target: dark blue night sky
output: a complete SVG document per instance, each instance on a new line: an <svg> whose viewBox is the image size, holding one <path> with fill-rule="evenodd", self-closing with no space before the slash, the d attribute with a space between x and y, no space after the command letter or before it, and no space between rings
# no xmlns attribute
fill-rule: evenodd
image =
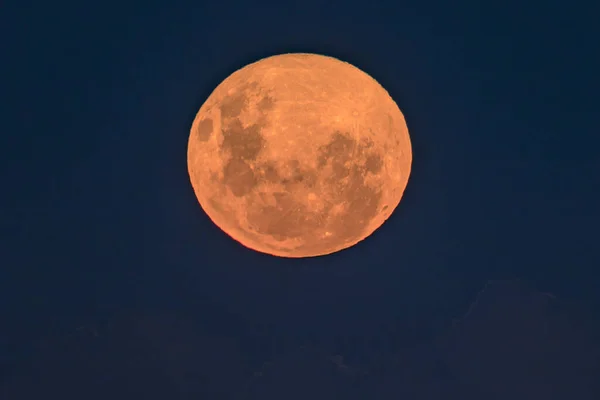
<svg viewBox="0 0 600 400"><path fill-rule="evenodd" d="M454 2L439 1L283 2L262 5L252 2L76 2L3 3L0 7L2 125L0 171L4 183L0 203L0 389L1 399L60 398L108 398L189 399L303 398L285 379L300 379L310 398L406 399L518 399L523 398L592 399L600 361L571 376L567 365L589 365L576 357L567 362L553 351L579 341L568 331L578 321L584 336L595 330L582 321L598 321L600 195L598 42L597 14L572 2ZM334 56L354 64L377 79L386 88L405 114L414 148L413 171L404 198L390 220L370 238L351 249L325 257L297 260L274 258L245 249L214 226L197 203L187 175L186 154L189 129L195 113L217 84L238 68L271 54L308 51ZM513 381L502 376L525 362L517 358L506 365L481 349L515 349L501 329L518 326L516 314L526 320L559 321L556 336L540 351L539 362ZM293 372L277 367L271 387L259 366L281 357ZM443 366L445 373L420 372L419 361ZM477 333L454 325L480 317ZM367 379L339 372L342 368L369 371ZM523 327L514 337L542 343ZM321 374L297 365L313 362L328 371ZM487 344L473 344L468 335L487 338ZM548 374L540 365L564 365ZM389 367L405 355L408 365ZM304 349L312 356L288 356ZM600 356L587 346L582 354ZM173 342L189 350L171 350Z"/></svg>

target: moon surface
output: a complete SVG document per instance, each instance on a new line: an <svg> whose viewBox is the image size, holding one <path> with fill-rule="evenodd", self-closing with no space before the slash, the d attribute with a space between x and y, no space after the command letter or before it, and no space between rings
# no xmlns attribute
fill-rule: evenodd
<svg viewBox="0 0 600 400"><path fill-rule="evenodd" d="M385 89L371 77L352 65L327 56L297 53L272 56L248 65L231 74L212 92L195 117L188 142L188 168L191 182L199 203L213 222L231 237L250 249L276 256L294 258L326 255L352 246L370 235L381 226L399 204L409 178L412 156L409 134L403 114Z"/></svg>

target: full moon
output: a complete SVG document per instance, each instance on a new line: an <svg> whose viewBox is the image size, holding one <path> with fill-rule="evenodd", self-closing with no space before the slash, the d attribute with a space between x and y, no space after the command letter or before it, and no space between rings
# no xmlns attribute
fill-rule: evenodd
<svg viewBox="0 0 600 400"><path fill-rule="evenodd" d="M212 221L232 238L248 248L275 256L294 258L319 256L336 252L352 246L369 236L384 223L399 203L408 181L411 168L412 152L407 126L403 114L385 89L372 77L350 64L327 56L300 53L278 55L262 59L237 70L218 85L198 111L192 125L188 145L188 171L195 194L201 206Z"/></svg>

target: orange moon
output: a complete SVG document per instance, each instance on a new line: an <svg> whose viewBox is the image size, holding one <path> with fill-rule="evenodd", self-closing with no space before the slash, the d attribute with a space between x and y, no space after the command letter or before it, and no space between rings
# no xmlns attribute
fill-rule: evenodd
<svg viewBox="0 0 600 400"><path fill-rule="evenodd" d="M188 170L192 185L200 205L215 224L235 240L253 250L281 257L298 258L330 254L352 246L370 235L385 222L399 203L408 181L411 168L412 152L407 126L403 114L385 89L369 75L348 63L327 56L297 53L272 56L247 65L227 77L211 94L201 107L192 124L188 145Z"/></svg>

